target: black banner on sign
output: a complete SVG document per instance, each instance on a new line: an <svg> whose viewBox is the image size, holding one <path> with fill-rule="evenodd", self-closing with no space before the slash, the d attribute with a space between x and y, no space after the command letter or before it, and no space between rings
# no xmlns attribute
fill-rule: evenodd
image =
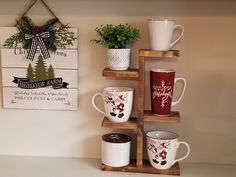
<svg viewBox="0 0 236 177"><path fill-rule="evenodd" d="M62 78L57 78L45 80L41 81L29 82L29 79L27 78L19 78L14 76L14 78L13 83L18 84L18 87L24 89L33 89L42 88L50 86L52 86L53 89L59 89L64 88L68 89L67 87L69 84L65 82L64 83Z"/></svg>

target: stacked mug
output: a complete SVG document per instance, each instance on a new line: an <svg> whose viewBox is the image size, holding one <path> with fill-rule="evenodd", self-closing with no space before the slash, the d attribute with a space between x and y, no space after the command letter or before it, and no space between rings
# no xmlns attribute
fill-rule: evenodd
<svg viewBox="0 0 236 177"><path fill-rule="evenodd" d="M175 71L172 69L165 69L155 68L150 70L150 76L151 99L152 110L151 108L153 114L162 115L166 115L170 114L171 110L171 106L178 104L182 98L185 91L186 85L186 80L183 78L175 78ZM183 36L184 32L184 26L177 24L175 20L170 20L166 19L162 20L154 19L149 19L148 22L149 35L150 45L151 50L163 51L167 51L171 49ZM172 103L172 100L174 85L177 81L183 81L184 85L182 92L178 100ZM180 32L179 36L172 43L173 32L174 34L175 30L179 30Z"/></svg>
<svg viewBox="0 0 236 177"><path fill-rule="evenodd" d="M133 88L125 87L107 87L103 89L103 93L97 93L93 96L92 100L92 104L94 108L108 118L111 122L120 123L128 121L132 111L134 90ZM114 167L123 167L128 165L130 160L130 149L131 139L128 135L117 133L112 133L110 134L106 134L102 136L102 163L109 166ZM99 95L102 98L104 107L104 111L99 108L96 104L96 99Z"/></svg>
<svg viewBox="0 0 236 177"><path fill-rule="evenodd" d="M103 93L97 93L93 96L92 100L92 104L94 108L105 116L111 121L113 122L120 123L128 121L129 118L132 111L133 101L133 96L134 90L133 88L125 87L107 87L103 89ZM97 106L95 102L97 96L99 96L102 98L105 111L104 111L97 107Z"/></svg>
<svg viewBox="0 0 236 177"><path fill-rule="evenodd" d="M156 168L157 169L164 170L169 168L175 164L175 163L184 159L187 158L190 152L190 148L188 144L184 141L178 141L179 135L175 133L166 131L151 131L146 134L147 138L147 149L149 161L152 167ZM187 152L183 157L176 159L175 160L176 156L177 150L181 144L185 145L187 148Z"/></svg>
<svg viewBox="0 0 236 177"><path fill-rule="evenodd" d="M156 115L161 116L168 116L171 112L171 106L174 106L178 104L182 98L185 92L186 86L186 80L180 77L175 79L175 71L171 69L152 69L150 72L150 78L151 100L151 112ZM152 167L163 170L169 168L177 162L184 159L188 156L190 152L190 148L187 143L182 141L178 141L179 136L176 133L164 131L152 131L146 133L147 139L147 148L149 160ZM183 82L183 88L181 93L179 97L176 101L172 101L174 86L174 84L179 81ZM185 156L179 159L175 159L177 150L180 144L184 144L187 148L187 152Z"/></svg>
<svg viewBox="0 0 236 177"><path fill-rule="evenodd" d="M151 112L158 115L163 116L169 115L171 112L171 106L174 106L178 104L181 100L182 99L185 92L186 86L186 81L185 79L181 77L175 78L175 70L171 69L162 69L154 68L156 69L151 69L150 74L150 79L151 99ZM174 84L179 81L184 83L183 84L183 88L181 93L179 97L176 101L172 101L173 94L174 88Z"/></svg>
<svg viewBox="0 0 236 177"><path fill-rule="evenodd" d="M176 24L175 25L176 21L174 20L170 20L166 19L162 20L154 19L149 19L148 22L149 36L150 44L150 48L153 50L163 51L167 51L173 47L183 36L184 32L184 28L182 25ZM180 31L180 33L178 37L172 42L171 43L174 31L178 31L176 30Z"/></svg>
<svg viewBox="0 0 236 177"><path fill-rule="evenodd" d="M165 69L155 68L150 70L150 80L151 102L151 112L156 115L161 116L167 116L171 114L171 107L177 105L180 101L185 93L186 85L186 81L183 77L175 78L175 70L171 69ZM166 131L151 131L146 133L147 141L147 149L149 161L152 167L157 169L164 170L169 168L177 162L184 159L190 154L190 149L189 144L183 141L179 141L179 135L175 133ZM183 36L184 32L184 27L181 25L176 25L174 20L161 20L150 19L148 22L149 32L150 46L151 50L163 51L167 51L171 49ZM183 88L181 93L179 97L176 101L172 101L174 88L174 84L179 81L183 82ZM176 159L177 150L180 144L186 145L187 149L187 153L183 157ZM180 32L178 37L172 42L173 34L175 30L179 30Z"/></svg>

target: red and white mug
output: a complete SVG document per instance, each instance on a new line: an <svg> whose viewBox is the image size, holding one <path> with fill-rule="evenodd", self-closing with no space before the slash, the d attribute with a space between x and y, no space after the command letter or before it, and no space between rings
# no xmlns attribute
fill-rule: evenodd
<svg viewBox="0 0 236 177"><path fill-rule="evenodd" d="M110 121L118 123L129 121L128 120L131 114L133 105L133 96L134 90L133 88L125 87L107 87L103 89L103 93L97 93L93 96L92 100L92 104L94 108L108 118ZM104 111L99 108L96 104L96 100L97 96L100 96L103 100L104 107L105 109Z"/></svg>
<svg viewBox="0 0 236 177"><path fill-rule="evenodd" d="M188 143L184 141L179 141L179 135L175 133L166 131L150 131L152 132L147 132L147 149L149 160L150 163L152 167L163 170L169 168L177 162L183 160L189 156L190 152L190 147ZM176 159L176 154L178 149L181 144L186 146L187 150L186 154L183 157Z"/></svg>
<svg viewBox="0 0 236 177"><path fill-rule="evenodd" d="M174 106L178 104L182 98L185 92L186 86L186 80L183 78L175 78L175 71L171 69L151 69L150 74L150 79L151 99L151 111L153 114L162 115L169 115L171 112L171 106ZM174 86L174 84L178 81L182 81L183 83L183 87L182 92L177 100L178 101L172 101Z"/></svg>

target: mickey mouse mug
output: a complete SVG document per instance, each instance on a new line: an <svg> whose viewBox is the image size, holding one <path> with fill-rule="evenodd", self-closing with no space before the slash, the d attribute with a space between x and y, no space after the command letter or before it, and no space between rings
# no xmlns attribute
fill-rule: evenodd
<svg viewBox="0 0 236 177"><path fill-rule="evenodd" d="M97 93L93 96L92 100L92 104L94 108L108 118L110 121L119 123L128 121L129 118L132 110L133 102L133 94L134 90L133 88L125 87L108 87L103 89L103 93ZM95 103L95 100L97 96L101 96L102 97L105 110L106 111L102 111L100 108L99 109Z"/></svg>
<svg viewBox="0 0 236 177"><path fill-rule="evenodd" d="M167 169L169 168L177 162L183 160L188 157L190 153L190 149L189 144L183 141L178 141L179 136L176 133L164 131L151 131L146 134L147 136L147 146L148 156L151 166L157 169ZM187 148L187 153L183 157L176 159L175 160L177 150L180 144L184 144Z"/></svg>

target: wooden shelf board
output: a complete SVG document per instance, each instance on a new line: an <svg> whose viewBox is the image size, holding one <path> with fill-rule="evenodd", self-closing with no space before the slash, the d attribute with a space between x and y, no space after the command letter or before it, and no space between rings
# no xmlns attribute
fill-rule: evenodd
<svg viewBox="0 0 236 177"><path fill-rule="evenodd" d="M135 160L131 160L130 164L128 166L124 167L112 167L102 164L101 170L102 169L104 171L110 171L127 172L144 173L158 174L167 175L175 175L180 176L180 168L178 162L174 164L171 168L164 170L159 170L152 167L151 166L148 160L144 160L143 165L142 167L136 167L136 162Z"/></svg>
<svg viewBox="0 0 236 177"><path fill-rule="evenodd" d="M146 111L148 110L144 111L144 121L149 122L147 121L154 122L166 122L179 123L180 121L180 116L179 112L175 111L172 111L170 115L164 116L159 116L152 113L150 112L152 111Z"/></svg>
<svg viewBox="0 0 236 177"><path fill-rule="evenodd" d="M131 117L127 122L121 123L117 123L109 121L108 118L105 117L102 122L102 127L110 128L123 129L135 129L136 131L137 127L137 118L135 118Z"/></svg>
<svg viewBox="0 0 236 177"><path fill-rule="evenodd" d="M134 69L120 70L112 70L108 68L105 68L102 73L102 76L106 77L110 77L125 78L138 78L138 71L139 71L138 69Z"/></svg>
<svg viewBox="0 0 236 177"><path fill-rule="evenodd" d="M144 57L162 57L166 58L177 57L179 56L179 51L177 50L162 51L158 51L146 49L140 49L139 52L139 56Z"/></svg>

